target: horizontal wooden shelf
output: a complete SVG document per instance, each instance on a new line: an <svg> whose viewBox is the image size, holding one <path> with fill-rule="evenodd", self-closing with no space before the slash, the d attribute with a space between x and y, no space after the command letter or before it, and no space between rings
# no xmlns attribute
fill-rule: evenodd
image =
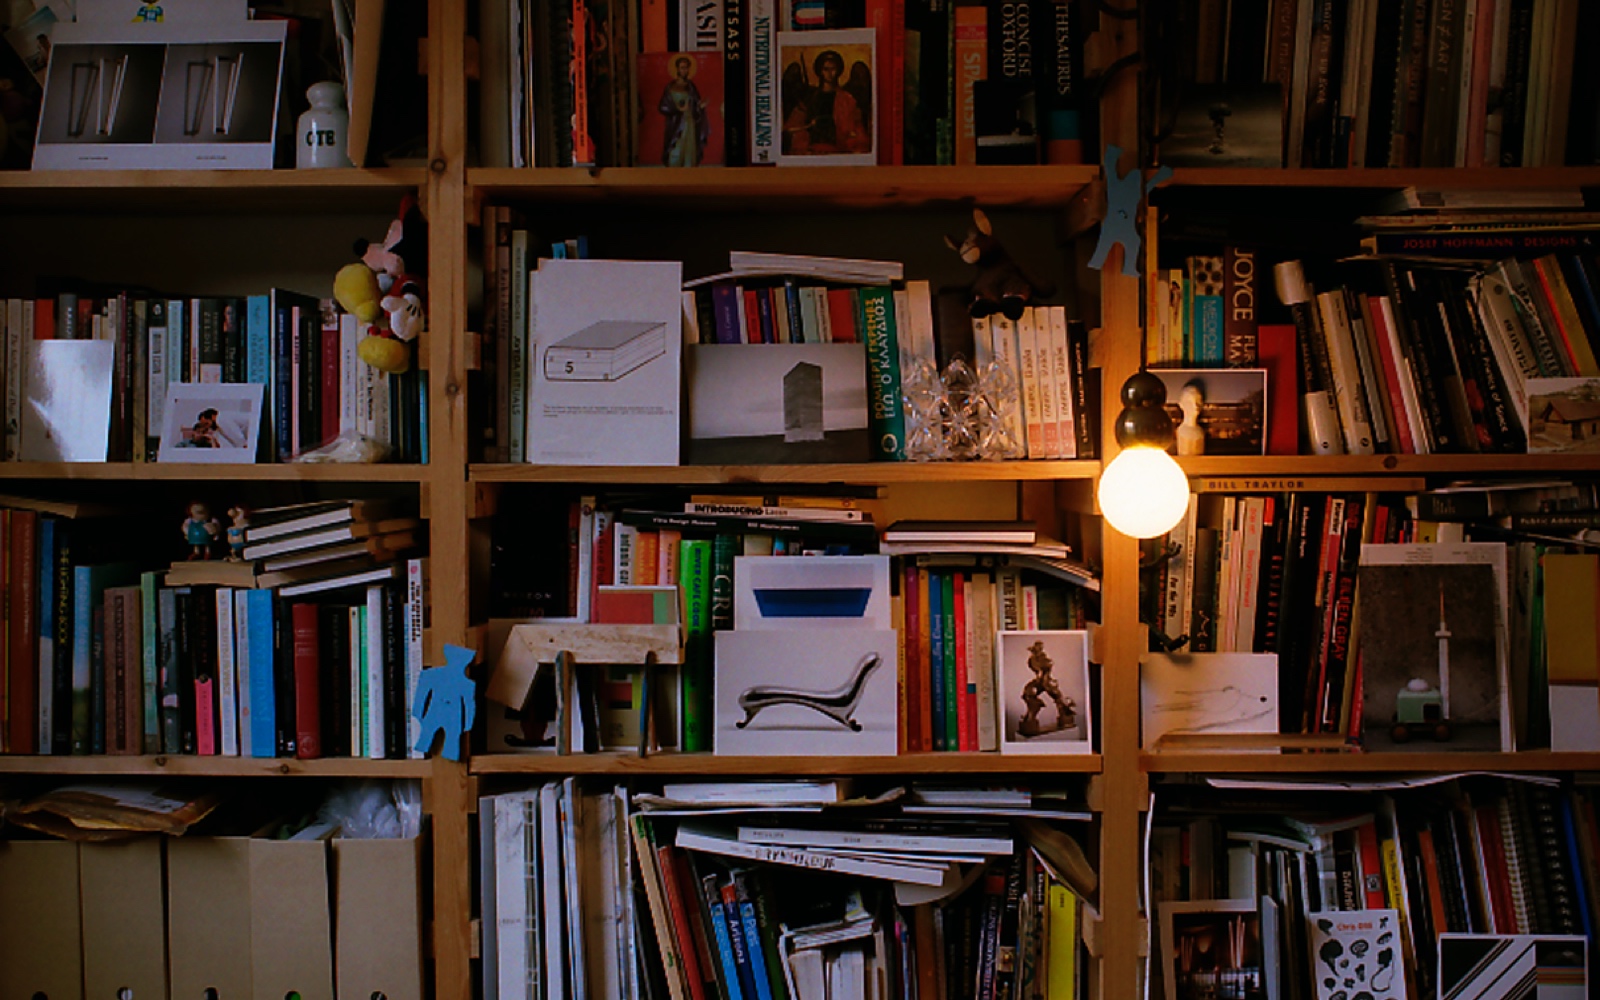
<svg viewBox="0 0 1600 1000"><path fill-rule="evenodd" d="M427 172L424 168L388 168L364 170L118 170L18 171L0 173L0 206L10 211L41 211L104 214L205 213L222 210L234 213L274 213L286 211L393 211L400 192L417 189L426 182Z"/></svg>
<svg viewBox="0 0 1600 1000"><path fill-rule="evenodd" d="M280 463L255 465L115 462L105 463L59 463L9 462L0 464L0 480L98 480L117 481L140 480L182 481L215 480L359 482L420 482L428 479L428 466L395 464Z"/></svg>
<svg viewBox="0 0 1600 1000"><path fill-rule="evenodd" d="M1264 187L1399 188L1411 186L1428 189L1468 190L1473 189L1515 189L1564 188L1600 186L1600 167L1516 168L1347 168L1341 169L1188 167L1174 168L1173 178L1163 187L1225 187L1258 188Z"/></svg>
<svg viewBox="0 0 1600 1000"><path fill-rule="evenodd" d="M1469 772L1563 772L1600 770L1600 753L1533 751L1505 754L1493 752L1458 752L1423 750L1412 752L1372 753L1306 753L1286 754L1214 751L1141 753L1141 768L1148 773L1198 773L1325 774L1356 778L1362 775L1427 774Z"/></svg>
<svg viewBox="0 0 1600 1000"><path fill-rule="evenodd" d="M689 484L840 483L865 484L1092 479L1099 474L1100 464L1095 460L1078 461L1053 461L819 464L799 465L603 466L559 466L520 464L481 464L470 467L469 477L472 482L497 482L631 484Z"/></svg>
<svg viewBox="0 0 1600 1000"><path fill-rule="evenodd" d="M904 207L981 202L985 207L1045 207L1065 205L1100 176L1098 166L960 166L733 168L468 169L468 187L476 194L536 200L671 204L678 208L708 205L782 211L820 207Z"/></svg>
<svg viewBox="0 0 1600 1000"><path fill-rule="evenodd" d="M469 765L473 774L553 774L750 776L769 777L877 775L933 775L956 774L991 775L1055 773L1094 774L1101 772L1100 755L1043 755L983 753L924 753L885 757L835 756L724 756L663 752L642 758L626 751L589 754L492 754L473 757Z"/></svg>
<svg viewBox="0 0 1600 1000"><path fill-rule="evenodd" d="M1456 475L1463 476L1587 472L1600 473L1600 455L1557 454L1543 455L1470 454L1438 454L1434 455L1319 456L1189 456L1176 459L1186 474L1192 477L1214 477L1235 476L1249 478L1296 476Z"/></svg>
<svg viewBox="0 0 1600 1000"><path fill-rule="evenodd" d="M331 758L308 760L295 759L174 755L138 756L14 756L0 756L0 774L156 776L168 775L202 777L273 777L284 776L327 777L420 778L430 773L431 761L418 759L386 760Z"/></svg>

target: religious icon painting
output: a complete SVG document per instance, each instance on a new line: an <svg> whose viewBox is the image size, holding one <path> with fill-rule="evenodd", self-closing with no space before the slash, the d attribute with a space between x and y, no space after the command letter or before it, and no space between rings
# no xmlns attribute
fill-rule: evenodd
<svg viewBox="0 0 1600 1000"><path fill-rule="evenodd" d="M638 166L694 167L725 164L724 83L722 52L716 51L642 53L638 58L636 81L640 119L637 150Z"/></svg>
<svg viewBox="0 0 1600 1000"><path fill-rule="evenodd" d="M1092 753L1087 642L1086 631L1001 631L996 635L998 704L1000 713L1001 751L1016 753Z"/></svg>
<svg viewBox="0 0 1600 1000"><path fill-rule="evenodd" d="M869 165L877 162L878 87L874 29L864 28L777 33L779 85L780 142L778 160L779 165Z"/></svg>

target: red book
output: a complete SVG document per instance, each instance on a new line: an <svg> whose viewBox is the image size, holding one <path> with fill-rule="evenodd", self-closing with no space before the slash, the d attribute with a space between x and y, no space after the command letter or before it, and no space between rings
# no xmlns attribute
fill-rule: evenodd
<svg viewBox="0 0 1600 1000"><path fill-rule="evenodd" d="M1257 332L1258 364L1267 371L1267 453L1274 455L1299 455L1299 427L1295 328L1291 325L1261 325Z"/></svg>
<svg viewBox="0 0 1600 1000"><path fill-rule="evenodd" d="M743 334L745 344L759 344L763 343L760 326L760 315L757 289L741 289L744 306L745 328Z"/></svg>
<svg viewBox="0 0 1600 1000"><path fill-rule="evenodd" d="M1400 371L1401 360L1395 353L1398 337L1392 326L1393 313L1387 297L1368 297L1368 321L1374 331L1382 382L1389 401L1387 411L1393 418L1395 452L1405 454L1417 454L1418 451L1405 406Z"/></svg>
<svg viewBox="0 0 1600 1000"><path fill-rule="evenodd" d="M37 655L38 646L35 537L36 511L14 510L10 512L7 554L7 603L6 624L9 731L8 745L11 753L31 754L38 752Z"/></svg>
<svg viewBox="0 0 1600 1000"><path fill-rule="evenodd" d="M1360 854L1361 888L1364 894L1364 908L1370 910L1388 908L1383 871L1375 820L1370 819L1356 829Z"/></svg>
<svg viewBox="0 0 1600 1000"><path fill-rule="evenodd" d="M319 678L319 617L317 604L301 603L291 606L292 650L296 728L296 756L300 759L316 759L322 757L321 738Z"/></svg>
<svg viewBox="0 0 1600 1000"><path fill-rule="evenodd" d="M857 308L858 294L856 290L851 288L831 288L826 290L831 338L833 343L853 343L859 340L857 325Z"/></svg>
<svg viewBox="0 0 1600 1000"><path fill-rule="evenodd" d="M1500 830L1497 809L1492 806L1477 806L1472 809L1472 819L1477 828L1477 841L1481 844L1482 866L1489 893L1488 903L1492 922L1491 933L1500 934L1526 933L1517 927L1505 852Z"/></svg>
<svg viewBox="0 0 1600 1000"><path fill-rule="evenodd" d="M660 846L656 850L665 895L672 924L670 930L677 942L692 1000L705 1000L705 984L694 932L698 920L692 919L687 894L691 889L687 861L679 856L683 853L669 846Z"/></svg>
<svg viewBox="0 0 1600 1000"><path fill-rule="evenodd" d="M214 683L210 677L197 677L195 681L196 745L196 754L204 756L217 755L217 734Z"/></svg>
<svg viewBox="0 0 1600 1000"><path fill-rule="evenodd" d="M340 323L341 311L336 307L323 309L320 344L322 365L319 403L320 409L320 439L324 445L338 436L341 398L341 377L340 366L341 346Z"/></svg>
<svg viewBox="0 0 1600 1000"><path fill-rule="evenodd" d="M55 338L55 300L42 298L35 301L34 340L49 340Z"/></svg>
<svg viewBox="0 0 1600 1000"><path fill-rule="evenodd" d="M1443 888L1440 878L1438 861L1431 830L1426 829L1417 830L1418 850L1422 865L1425 894L1429 904L1432 925L1438 933L1449 928L1444 903Z"/></svg>
<svg viewBox="0 0 1600 1000"><path fill-rule="evenodd" d="M924 674L920 666L920 652L923 625L918 604L918 574L912 560L907 559L905 568L902 596L904 611L903 631L905 639L905 669L902 677L904 745L906 752L919 752L923 750L921 743L925 725L920 709L922 699L921 688L924 682Z"/></svg>
<svg viewBox="0 0 1600 1000"><path fill-rule="evenodd" d="M953 702L957 717L957 746L952 748L963 751L976 750L975 691L969 683L967 673L967 651L965 619L964 581L968 574L961 572L951 574L952 600L952 611L951 621L946 634L954 647L955 681L954 689L946 703Z"/></svg>

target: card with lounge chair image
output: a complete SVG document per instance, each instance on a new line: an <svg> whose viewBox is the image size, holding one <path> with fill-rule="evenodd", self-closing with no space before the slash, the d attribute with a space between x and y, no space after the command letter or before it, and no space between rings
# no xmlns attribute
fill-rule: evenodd
<svg viewBox="0 0 1600 1000"><path fill-rule="evenodd" d="M805 633L804 642L775 642L771 631L724 631L716 633L714 752L720 755L894 755L898 752L897 635L893 629L847 628L818 628Z"/></svg>

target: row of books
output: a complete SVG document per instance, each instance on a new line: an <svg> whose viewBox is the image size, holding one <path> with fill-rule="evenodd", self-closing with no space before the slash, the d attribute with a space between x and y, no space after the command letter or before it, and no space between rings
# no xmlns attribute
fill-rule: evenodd
<svg viewBox="0 0 1600 1000"><path fill-rule="evenodd" d="M63 292L53 297L7 299L0 306L6 411L4 453L8 460L49 460L62 458L58 430L30 426L31 414L70 404L53 394L63 391L58 371L72 372L70 406L82 407L87 392L109 400L109 422L85 450L107 461L155 462L168 431L169 386L199 383L264 385L260 461L284 461L345 435L361 435L389 445L397 461L426 461L425 375L415 370L396 376L377 371L357 359L362 325L333 302L277 289L247 297L165 298L126 290L99 294ZM109 350L86 360L58 354L60 341L95 341L109 344ZM103 456L97 446L101 435L105 440Z"/></svg>
<svg viewBox="0 0 1600 1000"><path fill-rule="evenodd" d="M1193 653L1274 654L1262 684L1275 701L1277 732L1320 733L1360 740L1367 750L1398 750L1425 734L1435 749L1588 748L1595 745L1600 717L1567 686L1600 678L1600 663L1582 638L1600 582L1600 561L1590 532L1599 519L1593 484L1512 482L1493 488L1468 483L1411 495L1372 493L1194 494L1185 521L1167 538L1169 556L1153 570L1145 595L1149 618L1168 638L1186 637ZM1219 674L1251 671L1250 657L1219 657ZM1428 721L1448 723L1428 731Z"/></svg>
<svg viewBox="0 0 1600 1000"><path fill-rule="evenodd" d="M183 754L312 758L324 756L404 757L409 752L409 696L421 668L425 562L401 556L414 548L409 528L349 541L349 535L366 533L359 522L326 523L298 532L296 518L263 516L264 541L244 540L248 561L197 560L174 563L170 570L142 570L135 560L102 561L108 538L127 529L122 519L52 511L59 504L0 508L5 566L6 642L0 665L0 750L22 754ZM216 524L194 517L184 527L201 555ZM284 550L256 558L260 544ZM320 515L336 515L339 504L323 504Z"/></svg>
<svg viewBox="0 0 1600 1000"><path fill-rule="evenodd" d="M485 166L679 166L849 162L891 164L1081 163L1093 137L1093 91L1085 85L1083 46L1091 31L1092 5L1071 0L973 4L744 0L620 3L507 0L481 0L477 15L486 50L479 108ZM832 52L831 76L824 72L822 53Z"/></svg>
<svg viewBox="0 0 1600 1000"><path fill-rule="evenodd" d="M1084 970L1079 936L1095 877L1073 835L1037 817L971 816L969 806L907 806L857 819L823 813L819 800L795 799L783 782L667 785L659 795L617 787L594 792L572 778L480 799L481 877L486 933L483 989L485 997L669 996L679 1000L731 997L823 1000L827 998L1010 997L1019 987L1051 999L1080 997ZM912 902L918 891L944 885L936 901ZM781 821L761 803L786 802ZM887 891L899 881L910 895Z"/></svg>
<svg viewBox="0 0 1600 1000"><path fill-rule="evenodd" d="M1595 74L1576 55L1595 39L1600 20L1579 0L1364 0L1346 5L1325 0L1273 0L1221 8L1192 0L1176 0L1167 6L1172 19L1155 18L1163 46L1174 51L1178 75L1161 86L1179 125L1161 147L1162 162L1305 167L1437 167L1548 166L1593 162L1596 155ZM1225 128L1209 109L1221 105L1230 110Z"/></svg>
<svg viewBox="0 0 1600 1000"><path fill-rule="evenodd" d="M1249 956L1231 969L1257 978L1275 973L1287 995L1323 995L1311 985L1325 975L1328 953L1368 961L1364 979L1389 972L1390 996L1467 996L1476 962L1461 962L1457 935L1535 935L1548 940L1539 964L1548 975L1578 972L1577 992L1600 914L1595 897L1599 840L1593 788L1526 776L1443 779L1431 787L1370 789L1329 797L1325 788L1316 806L1291 789L1233 788L1226 805L1210 795L1175 797L1159 810L1150 835L1150 878L1162 923L1162 954L1157 973L1181 994L1205 970L1185 957L1185 939L1229 919L1260 924L1248 932ZM1373 945L1382 931L1389 931L1388 960L1353 943L1364 939Z"/></svg>

